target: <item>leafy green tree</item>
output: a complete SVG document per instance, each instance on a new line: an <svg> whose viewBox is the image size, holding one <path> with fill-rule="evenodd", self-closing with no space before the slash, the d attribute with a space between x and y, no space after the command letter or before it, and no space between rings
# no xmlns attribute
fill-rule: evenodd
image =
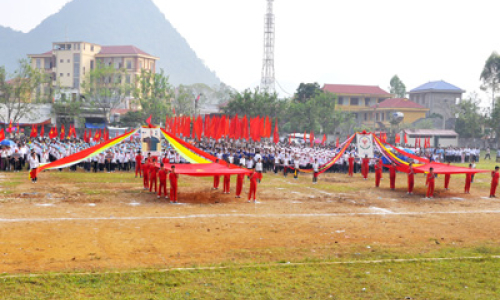
<svg viewBox="0 0 500 300"><path fill-rule="evenodd" d="M478 138L482 136L482 127L484 124L484 117L480 113L479 100L472 98L462 100L458 106L459 116L456 122L455 126L455 130L461 137L468 138Z"/></svg>
<svg viewBox="0 0 500 300"><path fill-rule="evenodd" d="M122 127L135 128L142 126L140 125L144 125L144 121L146 117L143 111L130 111L123 115L120 119L119 125Z"/></svg>
<svg viewBox="0 0 500 300"><path fill-rule="evenodd" d="M240 116L247 115L248 117L263 116L268 116L271 118L281 117L286 110L289 101L279 99L277 94L271 94L260 92L257 88L253 92L248 89L241 93L237 92L231 94L231 100L226 105L221 108L224 113L232 116L236 114Z"/></svg>
<svg viewBox="0 0 500 300"><path fill-rule="evenodd" d="M112 65L106 66L99 61L98 60L95 68L89 72L82 84L83 92L84 104L90 108L95 109L101 113L104 119L106 124L109 123L110 114L112 110L124 105L125 99L130 99L134 90L134 86L133 79L124 68L118 69Z"/></svg>
<svg viewBox="0 0 500 300"><path fill-rule="evenodd" d="M316 97L317 95L322 93L322 91L318 83L301 83L297 89L297 90L294 96L294 101L303 103L312 98Z"/></svg>
<svg viewBox="0 0 500 300"><path fill-rule="evenodd" d="M496 134L497 140L498 141L500 137L500 97L496 97L496 104L487 122L487 123Z"/></svg>
<svg viewBox="0 0 500 300"><path fill-rule="evenodd" d="M170 99L172 94L168 76L165 75L163 70L155 74L148 70L142 70L141 75L136 78L139 83L139 87L135 89L134 96L139 103L142 109L142 114L144 118L152 116L152 124L159 124L165 121L165 116L171 115L171 108Z"/></svg>
<svg viewBox="0 0 500 300"><path fill-rule="evenodd" d="M6 113L0 115L0 119L5 123L11 122L16 123L22 118L30 115L35 108L32 103L47 103L50 94L45 94L38 91L40 87L51 82L49 75L44 73L38 69L32 67L27 60L20 60L18 69L11 74L7 74L4 67L0 67L0 105Z"/></svg>
<svg viewBox="0 0 500 300"><path fill-rule="evenodd" d="M397 75L395 75L391 78L390 83L390 93L394 95L395 97L400 98L405 98L406 96L406 87L404 84Z"/></svg>
<svg viewBox="0 0 500 300"><path fill-rule="evenodd" d="M481 89L484 91L490 91L492 100L491 111L495 110L495 103L496 93L500 88L500 55L494 51L487 60L484 66L480 76L482 83Z"/></svg>

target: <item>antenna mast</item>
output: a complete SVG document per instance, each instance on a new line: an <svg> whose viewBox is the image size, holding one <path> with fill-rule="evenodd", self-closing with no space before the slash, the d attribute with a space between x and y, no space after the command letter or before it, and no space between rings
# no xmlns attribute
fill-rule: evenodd
<svg viewBox="0 0 500 300"><path fill-rule="evenodd" d="M273 11L273 4L274 0L267 0L267 12L265 16L264 35L264 54L262 71L261 84L261 91L271 93L275 93L275 81L274 58L275 32L275 17Z"/></svg>

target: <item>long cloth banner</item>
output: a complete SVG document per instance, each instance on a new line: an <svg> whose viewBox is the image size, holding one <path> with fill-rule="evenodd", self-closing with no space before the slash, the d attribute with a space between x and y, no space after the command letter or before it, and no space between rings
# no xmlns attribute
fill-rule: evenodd
<svg viewBox="0 0 500 300"><path fill-rule="evenodd" d="M122 142L137 132L138 129L134 130L134 131L124 134L106 142L100 144L63 158L47 164L41 165L37 170L37 174L44 170L64 168L70 167L81 162L86 159L91 158Z"/></svg>
<svg viewBox="0 0 500 300"><path fill-rule="evenodd" d="M193 153L185 144L190 145L179 139L174 137L173 135L167 132L163 129L161 129L162 134L172 147L186 160L190 163L195 164L209 164L214 162L206 158L199 156L199 153ZM204 151L198 150L202 153Z"/></svg>
<svg viewBox="0 0 500 300"><path fill-rule="evenodd" d="M215 163L208 164L175 164L175 171L177 174L184 175L199 177L205 177L214 176L227 175L250 174L252 171L242 168L230 168L221 164ZM164 169L171 171L173 165L166 164Z"/></svg>

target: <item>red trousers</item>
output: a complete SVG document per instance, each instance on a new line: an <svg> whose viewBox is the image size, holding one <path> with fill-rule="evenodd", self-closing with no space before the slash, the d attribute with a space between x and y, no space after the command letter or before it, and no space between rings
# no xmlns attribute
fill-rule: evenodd
<svg viewBox="0 0 500 300"><path fill-rule="evenodd" d="M253 194L253 199L255 202L256 198L256 194L257 186L256 184L251 182L250 185L250 189L249 193L248 200L251 200Z"/></svg>
<svg viewBox="0 0 500 300"><path fill-rule="evenodd" d="M140 176L142 176L141 168L142 166L141 164L137 164L136 162L135 171L135 175L136 177L139 173Z"/></svg>
<svg viewBox="0 0 500 300"><path fill-rule="evenodd" d="M411 178L409 175L408 180L408 193L412 193L414 188L414 179L411 175Z"/></svg>
<svg viewBox="0 0 500 300"><path fill-rule="evenodd" d="M394 176L390 176L390 187L391 189L395 189L395 185L396 177Z"/></svg>
<svg viewBox="0 0 500 300"><path fill-rule="evenodd" d="M490 196L495 196L496 194L496 190L498 185L498 181L494 180L493 180L491 184L490 192Z"/></svg>
<svg viewBox="0 0 500 300"><path fill-rule="evenodd" d="M242 191L244 178L240 178L240 176L237 177L236 190L236 196L240 196Z"/></svg>
<svg viewBox="0 0 500 300"><path fill-rule="evenodd" d="M465 193L469 193L470 192L471 182L470 180L466 179L465 187L464 189Z"/></svg>
<svg viewBox="0 0 500 300"><path fill-rule="evenodd" d="M348 173L349 171L348 175L352 177L353 176L354 166L353 165L349 165L349 169Z"/></svg>
<svg viewBox="0 0 500 300"><path fill-rule="evenodd" d="M146 189L149 188L149 177L146 172L143 175L143 180L144 186Z"/></svg>
<svg viewBox="0 0 500 300"><path fill-rule="evenodd" d="M178 190L177 184L171 184L170 193L170 200L176 202L177 202L177 188Z"/></svg>
<svg viewBox="0 0 500 300"><path fill-rule="evenodd" d="M431 181L428 183L428 187L426 197L428 198L433 197L434 191L435 183L434 181Z"/></svg>
<svg viewBox="0 0 500 300"><path fill-rule="evenodd" d="M154 184L154 191L156 194L157 190L157 178L155 177L151 177L149 181L150 181L149 184L150 184L149 188L150 192L152 192L152 188Z"/></svg>
<svg viewBox="0 0 500 300"><path fill-rule="evenodd" d="M229 193L230 191L230 176L224 176L223 188L223 192L225 192Z"/></svg>
<svg viewBox="0 0 500 300"><path fill-rule="evenodd" d="M214 183L213 185L214 189L218 188L219 186L220 180L220 176L214 176Z"/></svg>
<svg viewBox="0 0 500 300"><path fill-rule="evenodd" d="M447 189L449 188L450 178L451 180L451 175L447 174L445 174L445 179L444 188Z"/></svg>
<svg viewBox="0 0 500 300"><path fill-rule="evenodd" d="M362 172L363 178L367 179L368 177L369 171L369 167L368 165L364 165L362 169L363 169Z"/></svg>
<svg viewBox="0 0 500 300"><path fill-rule="evenodd" d="M167 191L167 184L166 180L164 181L160 180L159 185L158 196L160 196L161 197L163 193L164 196L168 196Z"/></svg>
<svg viewBox="0 0 500 300"><path fill-rule="evenodd" d="M375 186L378 187L380 186L381 176L382 178L382 173L378 171L375 174Z"/></svg>

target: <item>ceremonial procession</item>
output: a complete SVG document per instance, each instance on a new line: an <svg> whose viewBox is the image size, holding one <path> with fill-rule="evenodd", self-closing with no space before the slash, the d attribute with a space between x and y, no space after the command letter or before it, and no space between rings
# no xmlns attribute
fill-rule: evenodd
<svg viewBox="0 0 500 300"><path fill-rule="evenodd" d="M0 299L159 299L343 299L499 299L500 241L500 202L497 195L500 182L500 49L497 37L500 2L465 3L446 0L413 4L388 0L337 1L315 0L304 2L276 0L207 1L129 0L6 0L0 3Z"/></svg>

